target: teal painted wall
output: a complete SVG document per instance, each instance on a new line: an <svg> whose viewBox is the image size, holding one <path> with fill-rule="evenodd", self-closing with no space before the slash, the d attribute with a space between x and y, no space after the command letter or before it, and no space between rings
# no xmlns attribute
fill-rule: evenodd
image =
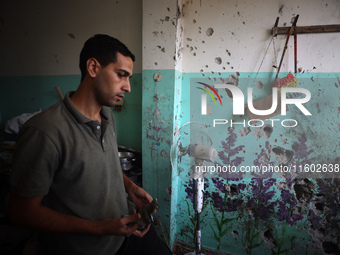
<svg viewBox="0 0 340 255"><path fill-rule="evenodd" d="M312 116L304 116L296 106L290 106L286 116L277 115L271 119L295 119L299 122L295 128L285 128L277 121L269 138L263 137L257 138L252 132L256 127L251 127L251 132L245 136L238 135L243 129L243 125L235 125L234 129L230 129L230 124L213 127L213 119L225 119L240 122L244 119L248 120L247 116L232 116L232 101L223 89L217 90L222 99L223 107L219 103L216 96L217 105L208 97L208 103L211 107L212 115L201 116L200 96L203 92L198 89L198 81L212 85L221 83L218 79L225 78L234 73L213 74L209 73L182 73L181 125L190 121L198 121L205 124L212 135L218 154L215 164L207 164L214 167L233 165L238 169L242 166L279 165L279 160L273 153L274 147L294 152L289 164L300 166L304 164L308 166L326 165L335 171L319 173L310 171L306 174L257 174L257 176L244 175L238 176L224 173L205 176L205 209L202 215L201 229L202 233L202 242L204 247L234 254L323 254L327 251L339 249L339 223L340 203L338 190L333 188L339 185L339 173L340 155L338 151L340 136L340 73L301 73L296 75L299 82L298 86L310 90L312 98L304 106L311 112ZM177 173L172 172L174 184L178 193L172 206L176 209L176 239L193 244L193 186L189 176L193 168L193 164L181 147L182 154L177 159ZM238 86L247 97L247 87L253 87L254 101L271 94L272 83L276 73L259 73L255 80L255 73L240 73ZM260 80L264 84L260 90L255 84ZM280 79L288 74L281 73ZM184 182L178 181L177 174ZM182 147L187 146L183 140Z"/></svg>
<svg viewBox="0 0 340 255"><path fill-rule="evenodd" d="M233 159L242 158L244 165L254 165L255 160L264 155L268 144L306 153L303 159L293 158L293 160L313 164L340 163L337 151L339 136L340 110L339 73L324 73L300 74L296 77L307 86L313 98L305 106L313 114L310 119L304 118L296 129L288 131L279 126L275 128L270 138L255 138L251 133L243 137L236 135L241 128L237 127L230 131L226 125L214 129L211 125L211 116L203 119L200 115L200 106L191 103L198 100L201 93L197 88L192 95L191 87L199 80L211 85L215 84L213 78L227 78L231 73L212 74L206 73L211 79L202 79L202 73L181 73L174 70L146 70L141 74L135 74L131 80L132 92L126 96L126 101L120 112L115 113L119 135L119 143L142 151L144 155L143 160L143 186L154 197L158 197L161 206L157 215L160 220L159 231L168 241L181 240L192 243L190 229L191 222L188 212L188 205L192 214L192 191L188 176L189 165L179 161L182 170L180 175L186 183L179 181L171 166L170 153L173 137L182 125L193 119L206 123L213 136L219 155L217 162L221 165L227 165L226 160L228 151L221 143L235 138ZM278 178L273 179L267 178L256 182L255 179L245 178L239 180L226 178L222 175L215 179L209 178L206 182L206 207L202 224L202 239L204 247L216 249L218 245L213 233L218 231L213 211L219 222L223 216L225 221L223 229L229 228L220 241L219 250L236 254L271 254L270 241L263 242L265 233L270 233L276 241L276 247L272 249L276 253L284 251L288 254L299 252L310 254L322 254L322 245L332 248L332 244L338 242L339 204L338 192L333 188L339 186L338 179L312 178L298 180ZM41 108L45 109L60 100L53 87L60 86L63 92L76 89L79 81L79 75L68 76L34 76L0 77L0 98L1 120L2 126L7 119L25 112L33 112ZM219 92L222 96L223 105L230 105L227 109L210 102L214 116L218 118L232 119L231 104L224 91ZM263 80L264 88L260 90L254 86L254 96L260 98L269 94L273 73L260 73L256 78ZM254 73L240 73L240 86L243 91L254 83ZM159 82L153 81L153 74L157 71L161 72L164 78ZM286 118L294 118L300 111L291 107ZM235 193L225 197L226 184L230 185ZM303 188L303 193L297 193L297 187ZM254 193L262 195L255 198ZM275 161L272 154L271 163Z"/></svg>
<svg viewBox="0 0 340 255"><path fill-rule="evenodd" d="M7 120L23 113L29 113L45 109L59 101L59 97L54 88L59 86L62 90L64 94L68 91L76 90L80 81L80 75L61 75L57 76L24 76L0 77L0 121L2 129ZM141 132L142 96L141 73L136 73L131 79L131 88L132 92L125 97L125 103L119 113L115 112L116 121L118 136L118 141L119 145L127 146L137 150L141 150Z"/></svg>
<svg viewBox="0 0 340 255"><path fill-rule="evenodd" d="M158 226L158 232L168 244L172 248L171 240L173 240L177 224L174 224L177 219L174 219L176 210L174 203L178 193L176 190L177 186L172 184L172 171L170 157L170 150L172 143L174 131L179 124L181 107L180 108L181 93L180 89L181 81L181 74L174 70L143 70L143 120L142 124L143 154L143 186L154 198L158 198L160 206L156 216L160 223ZM154 81L153 77L156 72L162 73L162 79L158 82Z"/></svg>
<svg viewBox="0 0 340 255"><path fill-rule="evenodd" d="M142 73L134 73L132 78L130 79L131 89L131 93L126 94L123 105L121 111L115 113L116 124L117 128L118 136L118 144L129 147L142 152L142 114L143 110L142 103Z"/></svg>

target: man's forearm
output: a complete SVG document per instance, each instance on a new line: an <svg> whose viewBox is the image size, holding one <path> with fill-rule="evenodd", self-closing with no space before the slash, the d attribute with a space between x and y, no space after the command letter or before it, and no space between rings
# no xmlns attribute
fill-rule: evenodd
<svg viewBox="0 0 340 255"><path fill-rule="evenodd" d="M74 216L61 213L46 207L41 204L42 197L30 198L22 197L12 193L11 195L9 207L9 216L13 223L21 226L30 228L44 232L65 233L90 234L99 235L110 235L131 236L129 235L143 236L146 232L137 231L138 224L134 223L142 217L138 214L132 214L126 217L111 219L106 219L98 221L84 219Z"/></svg>
<svg viewBox="0 0 340 255"><path fill-rule="evenodd" d="M136 187L134 186L138 186L123 173L123 178L125 189L126 192L128 193L134 188Z"/></svg>
<svg viewBox="0 0 340 255"><path fill-rule="evenodd" d="M125 189L131 199L139 209L141 209L145 206L151 203L153 199L152 198L144 189L138 186L132 181L124 174L123 175Z"/></svg>
<svg viewBox="0 0 340 255"><path fill-rule="evenodd" d="M95 234L99 235L104 233L104 223L101 221L96 221L88 220L77 217L71 215L63 214L51 209L41 205L41 198L24 198L11 193L11 199L9 207L9 215L11 220L16 224L25 227L33 228L37 230L45 232L68 233L78 233Z"/></svg>

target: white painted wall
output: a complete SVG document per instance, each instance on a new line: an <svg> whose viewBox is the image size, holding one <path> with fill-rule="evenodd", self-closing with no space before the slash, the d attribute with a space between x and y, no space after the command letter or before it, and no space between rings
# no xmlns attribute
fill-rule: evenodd
<svg viewBox="0 0 340 255"><path fill-rule="evenodd" d="M79 74L78 61L80 50L87 39L97 33L106 33L119 39L127 45L136 56L134 72L141 73L142 39L142 2L138 0L115 0L87 1L79 0L69 1L65 0L55 1L36 0L32 1L10 1L0 0L0 76L41 75L62 75ZM74 35L73 39L69 34Z"/></svg>
<svg viewBox="0 0 340 255"><path fill-rule="evenodd" d="M340 2L336 0L310 0L294 1L270 0L238 1L206 0L160 1L119 0L113 1L106 0L94 2L80 0L70 1L64 0L52 3L41 0L29 1L10 1L0 0L0 76L31 75L58 75L79 74L78 65L78 55L85 40L96 33L107 33L117 37L127 44L137 57L134 71L140 73L142 69L173 69L176 64L176 69L185 72L221 72L226 71L257 72L264 57L264 62L260 71L265 72L276 71L271 67L279 61L286 36L280 35L275 41L275 55L272 44L265 58L264 54L270 40L270 31L277 16L281 17L279 26L289 25L293 15L300 14L298 25L303 26L313 25L340 24ZM310 34L298 35L298 65L303 71L316 72L338 72L340 65L339 32L330 34ZM293 71L293 38L291 38L282 69L284 71ZM207 28L213 28L214 32L210 37L206 35ZM222 58L222 64L215 63L216 56ZM175 55L177 60L182 56L183 64L174 61ZM73 34L75 38L71 38L68 34ZM142 22L142 11L144 17Z"/></svg>
<svg viewBox="0 0 340 255"><path fill-rule="evenodd" d="M271 29L275 23L276 17L280 17L279 26L290 26L291 19L296 15L300 15L297 25L302 26L340 24L340 1L336 0L321 1L317 0L286 1L278 0L231 1L213 0L202 0L198 1L186 0L182 4L179 0L180 19L183 24L177 29L182 32L183 41L181 46L177 43L177 51L183 50L183 66L180 66L182 72L257 72L263 59L264 61L259 72L277 72L272 66L277 65L280 60L286 38L286 35L279 35L275 40L275 51L272 43L265 58L264 55L271 38ZM170 1L152 1L144 1L144 5L148 4L149 13L143 13L148 16L143 32L143 69L173 69L172 59L174 55L173 44L176 36L171 24L175 17L170 15L167 9ZM307 72L339 72L340 68L340 33L331 33L327 34L298 34L298 67ZM293 46L293 38L291 36L281 71L286 72L294 70ZM207 36L206 32L210 27L215 31L211 36ZM220 65L215 62L215 57L219 57L223 60ZM170 16L169 22L163 21L166 16ZM144 32L151 29L155 34ZM172 0L170 8L172 9L174 4Z"/></svg>
<svg viewBox="0 0 340 255"><path fill-rule="evenodd" d="M175 69L176 40L177 5L177 0L161 0L157 1L153 0L143 1L143 70L156 69Z"/></svg>

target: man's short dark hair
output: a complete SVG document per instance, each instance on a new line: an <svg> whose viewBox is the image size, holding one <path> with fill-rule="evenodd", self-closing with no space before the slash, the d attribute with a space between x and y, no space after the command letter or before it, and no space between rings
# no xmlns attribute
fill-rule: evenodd
<svg viewBox="0 0 340 255"><path fill-rule="evenodd" d="M126 45L125 45L117 39L112 37L108 35L101 34L97 34L90 38L86 41L82 50L80 54L80 58L79 65L81 72L81 81L85 78L87 71L87 60L90 58L94 58L104 67L111 63L115 63L117 60L117 52L118 52L127 57L130 57L135 62L135 57L127 47Z"/></svg>

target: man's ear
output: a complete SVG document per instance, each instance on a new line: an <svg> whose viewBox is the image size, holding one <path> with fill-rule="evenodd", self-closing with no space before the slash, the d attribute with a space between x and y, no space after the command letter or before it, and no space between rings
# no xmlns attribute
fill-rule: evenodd
<svg viewBox="0 0 340 255"><path fill-rule="evenodd" d="M88 75L92 78L95 78L98 74L101 66L99 62L94 58L89 58L87 61L87 71Z"/></svg>

